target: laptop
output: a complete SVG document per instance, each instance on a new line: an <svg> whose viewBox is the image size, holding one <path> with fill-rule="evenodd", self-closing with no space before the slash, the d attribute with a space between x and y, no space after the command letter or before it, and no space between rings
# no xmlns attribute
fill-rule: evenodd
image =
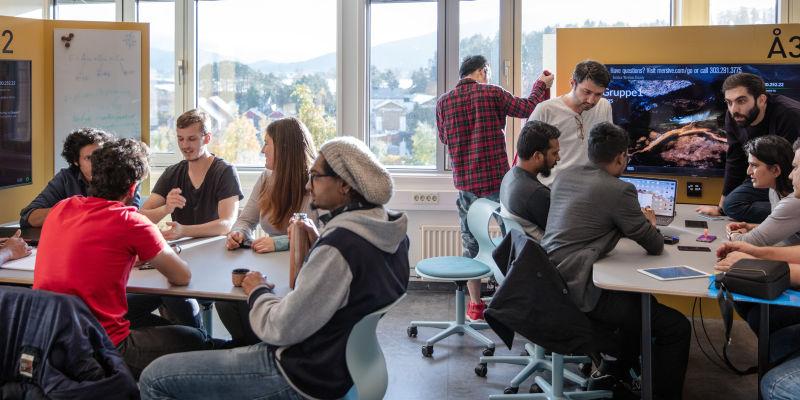
<svg viewBox="0 0 800 400"><path fill-rule="evenodd" d="M623 176L619 179L633 184L636 188L639 202L641 207L649 207L653 209L656 215L656 224L660 226L666 226L672 223L675 217L677 180Z"/></svg>
<svg viewBox="0 0 800 400"><path fill-rule="evenodd" d="M33 246L37 246L40 238L41 228L29 228L7 227L0 227L0 238L5 238L12 237L16 232L16 231L21 229L21 237L28 245Z"/></svg>

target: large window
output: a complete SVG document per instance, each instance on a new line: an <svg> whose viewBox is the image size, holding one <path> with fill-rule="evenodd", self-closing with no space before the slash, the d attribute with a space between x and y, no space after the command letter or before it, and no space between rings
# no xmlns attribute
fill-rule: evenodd
<svg viewBox="0 0 800 400"><path fill-rule="evenodd" d="M506 66L500 59L500 11L497 0L461 0L459 6L459 62L467 56L476 55L483 55L488 59L491 73L489 83L499 85L501 74ZM511 68L510 61L508 67Z"/></svg>
<svg viewBox="0 0 800 400"><path fill-rule="evenodd" d="M543 69L555 70L555 27L604 27L647 26L666 26L670 24L671 0L607 0L603 1L585 0L535 1L527 0L522 3L522 93L527 94Z"/></svg>
<svg viewBox="0 0 800 400"><path fill-rule="evenodd" d="M55 17L60 20L104 21L116 21L116 4L114 0L95 0L91 1L79 0L54 0Z"/></svg>
<svg viewBox="0 0 800 400"><path fill-rule="evenodd" d="M369 8L369 127L369 146L381 161L388 166L399 167L436 168L435 106L437 90L437 1L420 1L416 2L373 2Z"/></svg>
<svg viewBox="0 0 800 400"><path fill-rule="evenodd" d="M317 146L336 135L336 30L337 2L330 0L220 0L222 1L197 1L197 107L207 112L211 117L214 134L211 149L216 155L239 165L264 166L263 156L260 152L265 128L272 120L288 116L296 116L307 125Z"/></svg>
<svg viewBox="0 0 800 400"><path fill-rule="evenodd" d="M176 59L175 54L175 6L174 1L157 0L138 0L137 5L137 21L150 23L150 100L149 109L150 131L150 147L153 152L176 152L175 113L176 85L175 74Z"/></svg>
<svg viewBox="0 0 800 400"><path fill-rule="evenodd" d="M777 23L776 0L709 0L709 16L711 25L734 25L757 24L770 24Z"/></svg>
<svg viewBox="0 0 800 400"><path fill-rule="evenodd" d="M17 0L8 2L4 1L0 3L0 15L7 16L27 18L42 18L42 0Z"/></svg>

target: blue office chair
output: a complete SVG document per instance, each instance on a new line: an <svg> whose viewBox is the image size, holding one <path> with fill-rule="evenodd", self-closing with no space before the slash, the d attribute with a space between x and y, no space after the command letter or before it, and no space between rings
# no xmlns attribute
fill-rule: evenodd
<svg viewBox="0 0 800 400"><path fill-rule="evenodd" d="M453 282L457 285L455 294L456 306L456 316L455 321L412 321L407 331L409 337L417 337L417 327L430 327L444 330L428 339L422 349L423 356L432 357L434 344L454 334L467 334L486 346L483 352L485 356L494 355L495 343L478 331L488 329L488 325L484 322L465 322L465 308L464 290L468 280L481 279L493 275L494 260L492 258L492 250L496 247L489 234L489 223L493 216L493 212L499 207L499 203L486 199L479 199L470 206L467 216L467 224L470 231L478 243L479 251L475 258L449 256L445 257L437 257L421 260L415 267L417 274L427 279Z"/></svg>
<svg viewBox="0 0 800 400"><path fill-rule="evenodd" d="M404 299L407 294L404 294L394 302L364 317L356 324L349 335L346 347L346 361L349 372L354 382L353 386L342 399L345 400L378 400L383 399L388 385L388 373L384 356L379 344L376 334L377 325L380 319L392 308Z"/></svg>

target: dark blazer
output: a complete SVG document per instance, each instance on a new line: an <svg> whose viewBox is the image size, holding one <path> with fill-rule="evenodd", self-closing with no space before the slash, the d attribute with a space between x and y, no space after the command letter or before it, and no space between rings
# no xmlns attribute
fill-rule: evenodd
<svg viewBox="0 0 800 400"><path fill-rule="evenodd" d="M44 291L4 286L0 286L0 398L39 398L62 399L138 399L139 395L135 380L103 329L82 301L77 297ZM20 372L21 364L32 356L32 369L29 377Z"/></svg>
<svg viewBox="0 0 800 400"><path fill-rule="evenodd" d="M495 250L493 256L500 270L507 276L496 292L484 315L486 321L510 349L512 345L515 332L550 351L563 354L592 354L595 349L593 341L597 339L590 320L575 305L570 298L566 284L552 264L544 250L534 240L517 230L512 230Z"/></svg>

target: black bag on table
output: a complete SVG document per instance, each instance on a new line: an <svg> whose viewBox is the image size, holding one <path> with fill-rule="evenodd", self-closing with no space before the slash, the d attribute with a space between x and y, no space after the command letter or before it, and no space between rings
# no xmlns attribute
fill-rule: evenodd
<svg viewBox="0 0 800 400"><path fill-rule="evenodd" d="M717 274L715 278L715 286L719 289L717 297L725 328L725 341L723 345L723 355L724 361L729 368L741 376L757 372L757 367L751 367L745 370L740 370L731 363L727 354L727 350L730 340L733 318L734 301L732 293L770 300L777 298L790 286L790 276L789 267L786 262L780 261L753 259L741 259L732 265L729 271Z"/></svg>

